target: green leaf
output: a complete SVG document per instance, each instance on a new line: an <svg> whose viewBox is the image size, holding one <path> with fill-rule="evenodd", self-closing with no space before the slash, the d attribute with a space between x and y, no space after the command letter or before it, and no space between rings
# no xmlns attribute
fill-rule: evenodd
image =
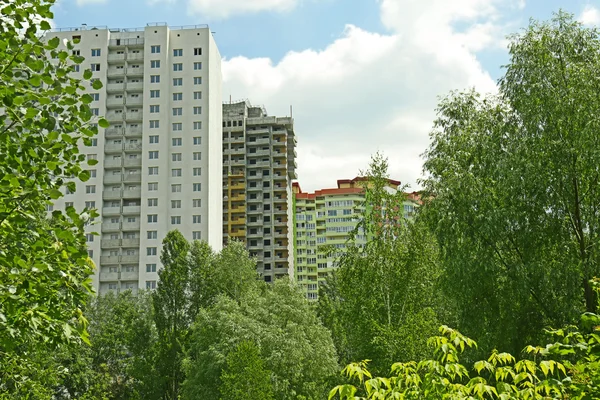
<svg viewBox="0 0 600 400"><path fill-rule="evenodd" d="M49 198L54 199L54 200L59 198L62 197L62 193L57 189L53 188L48 191Z"/></svg>
<svg viewBox="0 0 600 400"><path fill-rule="evenodd" d="M88 80L92 78L93 74L91 70L90 69L86 69L83 74L83 78L86 80Z"/></svg>
<svg viewBox="0 0 600 400"><path fill-rule="evenodd" d="M48 41L47 44L47 48L50 49L56 49L58 46L60 42L59 38L58 37L54 37Z"/></svg>
<svg viewBox="0 0 600 400"><path fill-rule="evenodd" d="M105 119L104 118L100 118L98 121L98 125L103 128L109 128L110 126L109 122Z"/></svg>
<svg viewBox="0 0 600 400"><path fill-rule="evenodd" d="M89 180L90 179L90 175L89 171L85 170L82 170L79 175L79 179L83 182L85 182Z"/></svg>
<svg viewBox="0 0 600 400"><path fill-rule="evenodd" d="M103 86L101 81L99 80L95 80L92 85L92 88L96 90L98 90L102 88Z"/></svg>
<svg viewBox="0 0 600 400"><path fill-rule="evenodd" d="M44 20L40 22L40 28L43 30L50 30L52 29L51 26L48 21Z"/></svg>
<svg viewBox="0 0 600 400"><path fill-rule="evenodd" d="M93 166L97 164L98 164L98 160L90 159L86 161L89 166Z"/></svg>

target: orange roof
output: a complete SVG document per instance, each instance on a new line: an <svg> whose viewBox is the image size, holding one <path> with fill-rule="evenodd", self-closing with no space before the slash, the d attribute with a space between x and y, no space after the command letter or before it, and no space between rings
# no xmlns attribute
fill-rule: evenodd
<svg viewBox="0 0 600 400"><path fill-rule="evenodd" d="M358 182L366 181L369 178L363 177L356 177L353 179L345 179L337 180L337 183L338 187L342 184L346 183L350 184L354 184ZM389 179L388 178L388 182L393 185L398 186L402 183L401 182L397 180Z"/></svg>
<svg viewBox="0 0 600 400"><path fill-rule="evenodd" d="M320 196L331 195L337 195L358 194L364 192L364 188L355 185L358 182L366 181L367 177L356 177L353 179L345 179L337 180L337 188L332 188L317 190L313 193L303 193L298 182L293 182L292 185L294 189L296 199L313 199ZM396 180L388 179L389 183L394 186L398 186L402 183ZM348 184L352 187L340 187L344 184Z"/></svg>

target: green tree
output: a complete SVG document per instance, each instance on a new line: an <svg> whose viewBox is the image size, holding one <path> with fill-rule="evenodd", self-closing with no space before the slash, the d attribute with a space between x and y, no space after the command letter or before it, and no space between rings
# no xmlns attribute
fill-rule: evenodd
<svg viewBox="0 0 600 400"><path fill-rule="evenodd" d="M9 387L15 390L37 372L27 368L41 347L86 339L86 321L82 312L92 290L90 277L94 267L86 252L84 225L97 215L92 211L78 212L71 207L64 212L55 209L50 219L45 217L46 207L61 196L65 187L75 190L74 177L84 181L90 177L80 164L86 159L79 151L79 143L90 144L90 137L96 134L97 129L90 126L92 115L88 105L92 100L84 91L82 82L69 76L73 64L81 63L82 57L71 55L72 43L61 44L56 37L43 42L37 35L51 29L48 20L53 16L50 9L55 0L0 0L0 98L2 109L0 116L0 269L0 392ZM93 73L86 71L83 78L89 79ZM106 121L99 120L100 126L106 126ZM93 87L102 87L99 81Z"/></svg>
<svg viewBox="0 0 600 400"><path fill-rule="evenodd" d="M153 293L154 319L159 338L158 371L163 381L163 391L165 399L178 399L181 383L183 379L183 374L181 363L183 356L183 351L189 328L192 322L190 315L191 298L190 283L190 273L189 256L190 244L179 231L175 230L168 233L163 241L163 246L160 259L164 267L159 273L160 280L157 288Z"/></svg>
<svg viewBox="0 0 600 400"><path fill-rule="evenodd" d="M432 236L422 224L406 220L404 214L405 194L400 190L390 190L387 159L378 154L373 157L368 170L363 174L366 178L364 187L365 193L364 211L354 235L346 246L346 251L336 263L337 268L319 295L319 313L326 326L332 330L337 349L343 363L366 358L377 360L373 367L385 368L395 360L406 360L420 357L426 350L426 338L435 331L438 325L437 316L439 301L435 288L438 272L438 259L437 246ZM366 237L366 245L355 239L357 234Z"/></svg>
<svg viewBox="0 0 600 400"><path fill-rule="evenodd" d="M517 353L526 343L534 342L544 326L561 326L576 319L582 308L593 311L596 302L588 281L599 273L600 191L599 180L600 140L598 133L600 128L597 72L600 67L600 40L598 30L585 28L570 15L560 12L550 22L532 22L526 30L511 37L510 60L496 96L481 96L475 92L453 93L441 102L424 165L427 177L422 183L431 196L424 214L441 247L444 262L443 273L444 290L458 311L458 328L471 336L478 337L484 349L501 347Z"/></svg>
<svg viewBox="0 0 600 400"><path fill-rule="evenodd" d="M221 396L220 400L244 400L248 399L259 400L273 400L273 392L270 378L271 372L265 369L263 360L262 360L259 349L254 342L248 341L243 341L232 351L227 356L227 365L221 375L221 379L222 383L220 389Z"/></svg>
<svg viewBox="0 0 600 400"><path fill-rule="evenodd" d="M330 332L322 326L313 309L299 289L282 279L269 286L257 281L260 291L249 291L239 302L224 295L219 296L212 307L200 311L193 328L186 364L186 380L184 384L183 398L190 399L201 398L218 400L223 381L222 371L226 368L227 356L234 351L240 343L250 340L259 348L265 368L270 371L274 399L321 399L326 395L327 379L337 371L336 355Z"/></svg>

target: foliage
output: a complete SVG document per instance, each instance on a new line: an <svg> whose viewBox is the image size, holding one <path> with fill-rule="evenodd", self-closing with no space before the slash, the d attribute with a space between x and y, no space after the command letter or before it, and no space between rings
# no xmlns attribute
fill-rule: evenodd
<svg viewBox="0 0 600 400"><path fill-rule="evenodd" d="M100 371L104 370L109 378L109 399L146 399L159 398L157 384L158 380L154 368L156 357L157 335L152 316L152 304L150 294L143 292L139 292L134 296L130 290L115 295L111 292L97 298L94 302L89 312L90 323L89 328L91 344L90 352L91 364L88 368L94 371Z"/></svg>
<svg viewBox="0 0 600 400"><path fill-rule="evenodd" d="M532 22L529 28L511 38L510 51L511 60L500 83L500 93L496 96L482 96L474 92L454 93L441 101L424 167L427 177L423 183L431 199L424 214L442 249L444 290L458 310L458 328L479 339L483 348L502 347L512 352L519 351L526 343L536 342L544 326L561 326L574 322L584 306L590 312L594 310L595 299L588 281L600 272L598 248L600 243L600 194L598 161L600 157L599 135L600 121L597 72L600 68L600 39L598 30L585 28L566 13L558 13L549 23Z"/></svg>
<svg viewBox="0 0 600 400"><path fill-rule="evenodd" d="M68 76L72 64L82 63L83 57L71 55L72 44L60 47L57 37L44 42L36 36L51 27L47 20L52 18L51 7L55 0L0 0L0 97L2 109L0 116L0 225L0 393L10 387L15 391L38 373L28 367L36 365L36 353L45 346L57 346L63 343L87 340L85 330L86 323L82 310L91 293L92 262L88 258L85 244L84 225L96 215L93 211L77 212L71 207L64 212L55 210L50 218L45 218L46 206L61 196L64 188L75 189L74 176L85 182L90 174L81 168L86 156L79 153L78 144L88 143L97 130L90 126L92 115L87 104L93 99L83 94L82 82ZM100 119L99 124L105 125L106 121ZM51 62L47 54L56 60Z"/></svg>
<svg viewBox="0 0 600 400"><path fill-rule="evenodd" d="M259 349L265 368L270 371L274 399L322 399L325 395L325 380L337 371L335 351L330 334L320 323L304 295L286 280L281 279L269 286L256 280L255 284L260 290L248 291L240 301L223 295L219 296L212 307L201 310L194 325L186 365L186 380L184 384L183 398L217 399L225 376L221 375L229 355L244 341L252 341Z"/></svg>
<svg viewBox="0 0 600 400"><path fill-rule="evenodd" d="M255 343L248 341L243 341L232 351L227 356L227 365L221 375L222 384L220 388L221 397L220 400L244 400L248 399L259 400L273 400L273 392L270 379L271 372L266 370L258 348Z"/></svg>
<svg viewBox="0 0 600 400"><path fill-rule="evenodd" d="M336 263L337 269L328 280L319 297L319 313L326 326L332 331L337 350L344 364L356 359L371 358L377 359L376 367L389 365L394 360L415 358L424 354L426 350L425 338L434 333L438 325L437 318L435 285L437 277L437 245L423 225L406 220L404 216L404 205L405 197L402 190L390 190L389 185L387 160L377 153L365 174L367 178L365 186L365 201L362 218L352 240L348 242L346 251ZM364 245L358 239L359 234L368 239Z"/></svg>

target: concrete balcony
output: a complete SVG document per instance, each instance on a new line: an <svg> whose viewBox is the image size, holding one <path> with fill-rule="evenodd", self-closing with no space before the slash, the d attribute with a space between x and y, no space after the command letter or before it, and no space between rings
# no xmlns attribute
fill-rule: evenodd
<svg viewBox="0 0 600 400"><path fill-rule="evenodd" d="M141 189L125 189L124 191L123 189L123 194L122 196L124 199L139 198L141 197Z"/></svg>
<svg viewBox="0 0 600 400"><path fill-rule="evenodd" d="M125 120L129 122L141 122L143 118L143 113L140 111L136 112L129 112L125 113Z"/></svg>
<svg viewBox="0 0 600 400"><path fill-rule="evenodd" d="M105 138L109 139L116 138L121 138L123 134L123 129L121 128L108 128L104 130Z"/></svg>
<svg viewBox="0 0 600 400"><path fill-rule="evenodd" d="M134 68L130 68L127 68L126 72L127 76L143 76L144 72L144 70L142 67Z"/></svg>
<svg viewBox="0 0 600 400"><path fill-rule="evenodd" d="M118 108L123 107L124 103L124 99L122 98L109 98L106 102L107 109L108 108Z"/></svg>
<svg viewBox="0 0 600 400"><path fill-rule="evenodd" d="M131 247L138 248L140 244L140 239L138 238L133 238L131 239L122 239L122 247L127 248Z"/></svg>
<svg viewBox="0 0 600 400"><path fill-rule="evenodd" d="M125 54L108 54L107 59L108 63L118 63L116 64L123 63L125 60Z"/></svg>
<svg viewBox="0 0 600 400"><path fill-rule="evenodd" d="M110 67L107 71L107 77L110 78L120 78L125 76L125 73L124 68L115 69L111 68Z"/></svg>
<svg viewBox="0 0 600 400"><path fill-rule="evenodd" d="M260 219L256 221L247 220L247 226L261 226L263 225L263 221Z"/></svg>
<svg viewBox="0 0 600 400"><path fill-rule="evenodd" d="M117 281L118 279L118 273L116 272L102 272L104 273L100 273L100 277L99 277L101 282L110 282Z"/></svg>
<svg viewBox="0 0 600 400"><path fill-rule="evenodd" d="M102 216L113 216L120 215L121 213L121 208L119 207L104 207L102 210Z"/></svg>
<svg viewBox="0 0 600 400"><path fill-rule="evenodd" d="M106 86L106 91L109 93L116 93L123 92L125 88L125 87L124 83L108 83Z"/></svg>
<svg viewBox="0 0 600 400"><path fill-rule="evenodd" d="M270 150L260 150L253 153L248 153L248 156L251 157L259 156L262 157L266 156L270 156L271 154Z"/></svg>
<svg viewBox="0 0 600 400"><path fill-rule="evenodd" d="M258 161L255 163L249 163L248 166L250 168L266 167L270 165L269 161Z"/></svg>
<svg viewBox="0 0 600 400"><path fill-rule="evenodd" d="M233 202L245 201L246 200L246 196L243 194L239 195L236 195L232 196L230 200Z"/></svg>
<svg viewBox="0 0 600 400"><path fill-rule="evenodd" d="M119 239L108 239L106 240L102 240L101 243L101 247L102 249L119 248L121 243L121 240Z"/></svg>
<svg viewBox="0 0 600 400"><path fill-rule="evenodd" d="M124 182L127 183L141 183L141 174L126 174L124 178Z"/></svg>
<svg viewBox="0 0 600 400"><path fill-rule="evenodd" d="M124 147L124 150L128 152L141 152L142 150L142 144L140 143L126 143Z"/></svg>
<svg viewBox="0 0 600 400"><path fill-rule="evenodd" d="M105 200L117 200L121 198L121 190L105 190L104 189L102 198Z"/></svg>
<svg viewBox="0 0 600 400"><path fill-rule="evenodd" d="M122 182L122 176L119 172L119 174L104 174L104 177L103 182L106 184L117 184Z"/></svg>
<svg viewBox="0 0 600 400"><path fill-rule="evenodd" d="M127 56L127 61L142 61L144 60L144 56L143 53L128 53Z"/></svg>
<svg viewBox="0 0 600 400"><path fill-rule="evenodd" d="M258 186L249 186L245 189L248 191L257 191L262 192L263 190L263 188L262 187L257 185Z"/></svg>
<svg viewBox="0 0 600 400"><path fill-rule="evenodd" d="M143 101L142 97L127 97L125 101L125 104L128 106L141 106L143 103Z"/></svg>
<svg viewBox="0 0 600 400"><path fill-rule="evenodd" d="M139 206L124 206L123 209L122 213L125 215L139 215L141 211L141 207Z"/></svg>
<svg viewBox="0 0 600 400"><path fill-rule="evenodd" d="M274 199L273 197L273 202L276 203L287 203L287 197L279 197L281 198L276 197Z"/></svg>
<svg viewBox="0 0 600 400"><path fill-rule="evenodd" d="M109 159L111 158L104 160L104 164L103 164L105 169L112 168L121 168L122 164L122 159Z"/></svg>
<svg viewBox="0 0 600 400"><path fill-rule="evenodd" d="M281 221L275 220L273 224L275 226L287 226L288 222L286 221Z"/></svg>
<svg viewBox="0 0 600 400"><path fill-rule="evenodd" d="M135 255L122 255L120 260L122 264L135 264L139 263L139 254Z"/></svg>
<svg viewBox="0 0 600 400"><path fill-rule="evenodd" d="M235 207L231 207L228 211L233 214L236 213L245 213L246 211L246 207L244 206L237 206Z"/></svg>
<svg viewBox="0 0 600 400"><path fill-rule="evenodd" d="M123 144L121 143L116 143L118 144L107 142L104 147L105 154L106 153L121 153L123 149Z"/></svg>
<svg viewBox="0 0 600 400"><path fill-rule="evenodd" d="M123 121L123 113L119 113L113 112L112 111L107 113L105 117L107 120L108 121L112 123L119 123Z"/></svg>
<svg viewBox="0 0 600 400"><path fill-rule="evenodd" d="M114 265L119 264L119 256L101 256L100 259L100 264L103 265Z"/></svg>
<svg viewBox="0 0 600 400"><path fill-rule="evenodd" d="M245 154L246 152L247 151L243 148L238 148L240 149L229 149L224 151L225 154Z"/></svg>
<svg viewBox="0 0 600 400"><path fill-rule="evenodd" d="M142 128L140 127L127 127L125 131L125 136L128 137L141 137L142 135Z"/></svg>
<svg viewBox="0 0 600 400"><path fill-rule="evenodd" d="M114 223L104 222L101 224L101 228L102 232L112 232L119 231L121 227L121 224L119 223Z"/></svg>
<svg viewBox="0 0 600 400"><path fill-rule="evenodd" d="M142 162L141 158L126 158L123 163L125 167L141 167L142 163Z"/></svg>
<svg viewBox="0 0 600 400"><path fill-rule="evenodd" d="M126 86L127 91L132 92L139 92L143 91L143 83L141 82L128 82Z"/></svg>
<svg viewBox="0 0 600 400"><path fill-rule="evenodd" d="M140 229L140 222L138 221L134 222L123 222L122 226L122 230L125 231L139 231Z"/></svg>
<svg viewBox="0 0 600 400"><path fill-rule="evenodd" d="M121 274L120 279L123 281L134 281L138 280L139 276L139 273L135 271L131 271L133 272L121 272Z"/></svg>

